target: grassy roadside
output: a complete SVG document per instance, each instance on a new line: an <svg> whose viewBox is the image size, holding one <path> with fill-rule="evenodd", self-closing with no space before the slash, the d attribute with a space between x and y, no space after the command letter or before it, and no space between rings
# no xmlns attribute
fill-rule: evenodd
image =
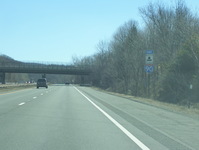
<svg viewBox="0 0 199 150"><path fill-rule="evenodd" d="M189 108L186 106L182 106L175 104L167 103L151 99L144 98L140 97L136 97L134 96L128 95L112 92L95 87L92 87L93 89L107 93L113 95L125 98L136 102L152 106L154 107L163 109L169 111L177 113L188 116L189 117L190 117L194 118L199 119L199 104L194 105Z"/></svg>
<svg viewBox="0 0 199 150"><path fill-rule="evenodd" d="M26 89L36 87L36 85L34 84L13 84L11 85L0 85L0 94L3 94L9 92L13 92L14 91Z"/></svg>

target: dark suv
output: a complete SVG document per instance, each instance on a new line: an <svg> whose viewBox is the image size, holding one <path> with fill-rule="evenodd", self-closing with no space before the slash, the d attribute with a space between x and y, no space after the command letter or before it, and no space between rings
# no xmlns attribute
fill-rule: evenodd
<svg viewBox="0 0 199 150"><path fill-rule="evenodd" d="M47 81L44 77L43 79L38 79L37 84L37 88L41 87L45 87L48 88Z"/></svg>

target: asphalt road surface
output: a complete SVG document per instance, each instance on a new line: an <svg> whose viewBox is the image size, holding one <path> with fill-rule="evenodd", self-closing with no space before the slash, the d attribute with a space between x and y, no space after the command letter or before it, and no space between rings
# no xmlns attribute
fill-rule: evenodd
<svg viewBox="0 0 199 150"><path fill-rule="evenodd" d="M36 88L29 89L7 93L0 93L0 149L3 150L150 150L199 150L199 120L187 117L188 116L179 114L148 105L136 102L123 98L97 91L89 87L63 86L65 85L60 86L51 86L47 89L43 88L36 89Z"/></svg>

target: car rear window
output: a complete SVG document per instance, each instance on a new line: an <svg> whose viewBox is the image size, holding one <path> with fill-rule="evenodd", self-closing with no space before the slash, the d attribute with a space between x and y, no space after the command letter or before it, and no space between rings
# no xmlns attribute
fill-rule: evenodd
<svg viewBox="0 0 199 150"><path fill-rule="evenodd" d="M46 82L46 79L38 79L38 82Z"/></svg>

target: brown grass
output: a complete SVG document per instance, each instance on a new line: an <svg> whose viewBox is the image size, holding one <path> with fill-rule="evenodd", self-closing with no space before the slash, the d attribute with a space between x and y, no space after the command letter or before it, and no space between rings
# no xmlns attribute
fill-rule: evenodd
<svg viewBox="0 0 199 150"><path fill-rule="evenodd" d="M169 111L170 111L183 114L184 115L186 115L192 117L196 118L195 117L199 119L199 103L193 105L189 107L187 106L185 106L174 104L163 102L151 99L139 97L117 93L104 90L94 87L93 88L99 91L102 91L107 93L113 95L121 97L137 102L145 104L156 107Z"/></svg>

